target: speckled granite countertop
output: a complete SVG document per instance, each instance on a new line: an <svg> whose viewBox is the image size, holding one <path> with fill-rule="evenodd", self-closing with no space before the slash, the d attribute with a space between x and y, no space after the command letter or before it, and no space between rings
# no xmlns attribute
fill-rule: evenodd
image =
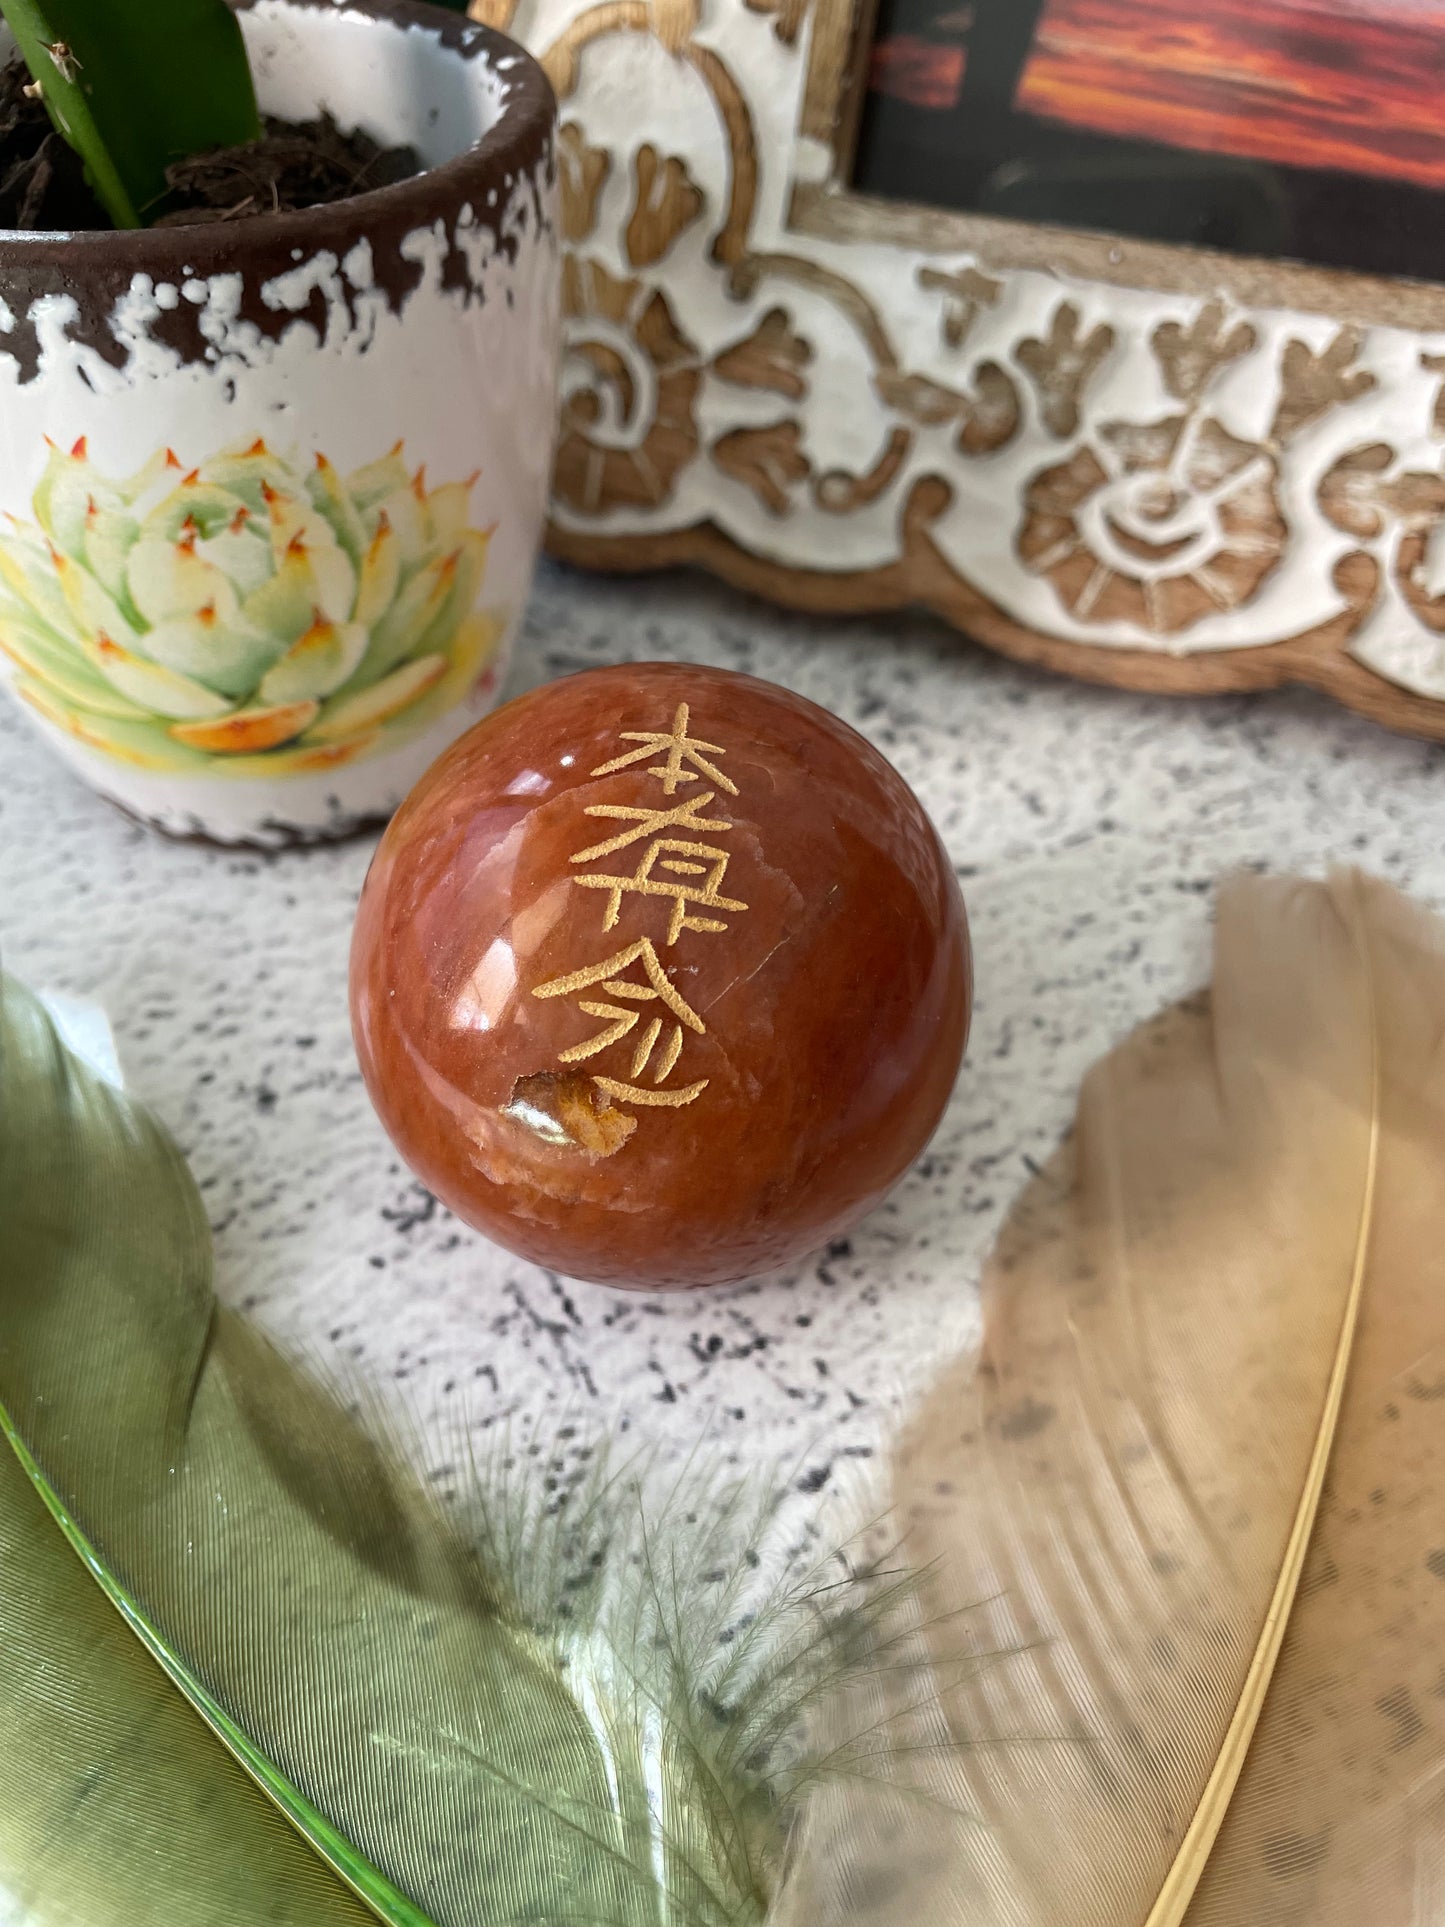
<svg viewBox="0 0 1445 1927"><path fill-rule="evenodd" d="M216 1229L219 1289L284 1339L389 1380L423 1417L459 1403L473 1425L551 1408L665 1443L695 1437L705 1414L718 1441L794 1463L803 1490L834 1489L846 1460L866 1461L912 1389L975 1331L977 1272L1012 1194L1065 1127L1085 1067L1129 1026L1206 975L1213 882L1236 865L1319 870L1353 860L1445 906L1445 750L1397 738L1305 694L1186 703L1080 688L995 661L921 618L826 622L789 617L693 580L611 583L543 571L512 687L623 658L698 659L772 678L833 709L868 735L920 792L955 860L973 920L978 992L970 1054L949 1115L927 1155L886 1206L806 1268L774 1281L689 1297L624 1296L572 1284L515 1260L466 1231L409 1180L374 1121L350 1050L345 979L350 920L374 839L266 858L166 842L128 823L57 764L7 705L0 711L0 941L8 967L33 984L98 999L109 1009L130 1085L162 1113L189 1155Z"/></svg>

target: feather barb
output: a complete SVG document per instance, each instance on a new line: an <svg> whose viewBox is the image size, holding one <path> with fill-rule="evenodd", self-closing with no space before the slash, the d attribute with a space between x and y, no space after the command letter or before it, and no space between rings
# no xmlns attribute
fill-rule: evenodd
<svg viewBox="0 0 1445 1927"><path fill-rule="evenodd" d="M1364 956L1369 1024L1371 1073L1365 1179L1348 1294L1318 1430L1298 1510L1285 1547L1279 1575L1233 1717L1183 1842L1145 1927L1181 1927L1238 1783L1284 1640L1310 1546L1336 1436L1358 1326L1374 1218L1380 1135L1380 1057L1373 967L1366 946Z"/></svg>
<svg viewBox="0 0 1445 1927"><path fill-rule="evenodd" d="M1380 883L1349 873L1323 884L1244 877L1220 891L1212 989L1148 1022L1088 1074L1073 1134L1017 1203L985 1270L983 1357L948 1368L901 1442L894 1484L932 1616L980 1600L969 1618L980 1652L1009 1652L944 1695L951 1748L940 1752L933 1782L960 1818L946 1843L930 1839L857 1926L1002 1920L1027 1927L1439 1927L1417 1894L1441 1889L1425 1862L1445 1814L1445 1547L1433 1547L1445 1493L1445 1341L1445 928Z"/></svg>

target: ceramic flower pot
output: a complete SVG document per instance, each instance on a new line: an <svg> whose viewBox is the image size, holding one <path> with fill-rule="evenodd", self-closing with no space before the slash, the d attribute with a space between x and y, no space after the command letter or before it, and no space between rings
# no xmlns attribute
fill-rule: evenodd
<svg viewBox="0 0 1445 1927"><path fill-rule="evenodd" d="M392 810L440 749L491 705L525 601L544 516L554 409L557 315L552 94L531 58L493 31L409 0L239 0L263 111L301 122L329 109L341 126L418 148L427 169L412 179L326 207L146 233L6 234L0 244L0 644L4 680L38 726L85 780L135 814L169 831L265 845L341 833Z"/></svg>

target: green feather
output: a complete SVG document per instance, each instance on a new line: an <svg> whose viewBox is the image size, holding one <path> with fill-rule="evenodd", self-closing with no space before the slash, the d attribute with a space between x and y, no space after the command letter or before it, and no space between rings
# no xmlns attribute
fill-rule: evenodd
<svg viewBox="0 0 1445 1927"><path fill-rule="evenodd" d="M761 1921L785 1880L792 1827L812 1786L877 1764L877 1735L810 1744L810 1714L894 1661L901 1635L889 1630L908 1582L865 1573L840 1586L831 1567L764 1583L753 1549L767 1530L771 1499L751 1509L742 1488L690 1474L654 1524L645 1523L637 1475L597 1473L582 1487L546 1479L535 1440L503 1477L476 1475L450 1510L434 1501L400 1450L213 1300L206 1219L182 1157L154 1120L68 1055L39 1004L7 979L0 1017L0 1425L13 1448L0 1483L0 1682L7 1704L25 1679L50 1678L69 1722L49 1746L42 1711L16 1712L11 1746L34 1797L0 1816L0 1889L24 1895L39 1924L351 1922L358 1894L383 1921L426 1927L741 1927ZM196 1884L195 1904L165 1913L166 1881L178 1864ZM226 1841L256 1845L210 1852L196 1804ZM152 1859L138 1843L137 1815L151 1815Z"/></svg>
<svg viewBox="0 0 1445 1927"><path fill-rule="evenodd" d="M220 1747L136 1640L70 1549L16 1455L0 1449L0 1758L6 1762L0 1806L0 1920L42 1927L247 1927L360 1927L373 1916L344 1891L244 1772Z"/></svg>

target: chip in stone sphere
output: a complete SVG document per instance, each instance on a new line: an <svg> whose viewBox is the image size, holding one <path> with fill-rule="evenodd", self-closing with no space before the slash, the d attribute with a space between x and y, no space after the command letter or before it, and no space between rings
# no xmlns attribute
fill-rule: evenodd
<svg viewBox="0 0 1445 1927"><path fill-rule="evenodd" d="M769 1272L808 1256L881 1200L923 1148L947 1103L966 1041L971 985L967 920L953 870L927 817L905 782L861 736L812 702L758 679L704 667L639 663L581 673L528 693L480 722L427 773L386 830L364 888L351 950L352 1021L362 1072L382 1121L411 1170L464 1221L527 1259L573 1277L644 1289L711 1285Z"/></svg>

